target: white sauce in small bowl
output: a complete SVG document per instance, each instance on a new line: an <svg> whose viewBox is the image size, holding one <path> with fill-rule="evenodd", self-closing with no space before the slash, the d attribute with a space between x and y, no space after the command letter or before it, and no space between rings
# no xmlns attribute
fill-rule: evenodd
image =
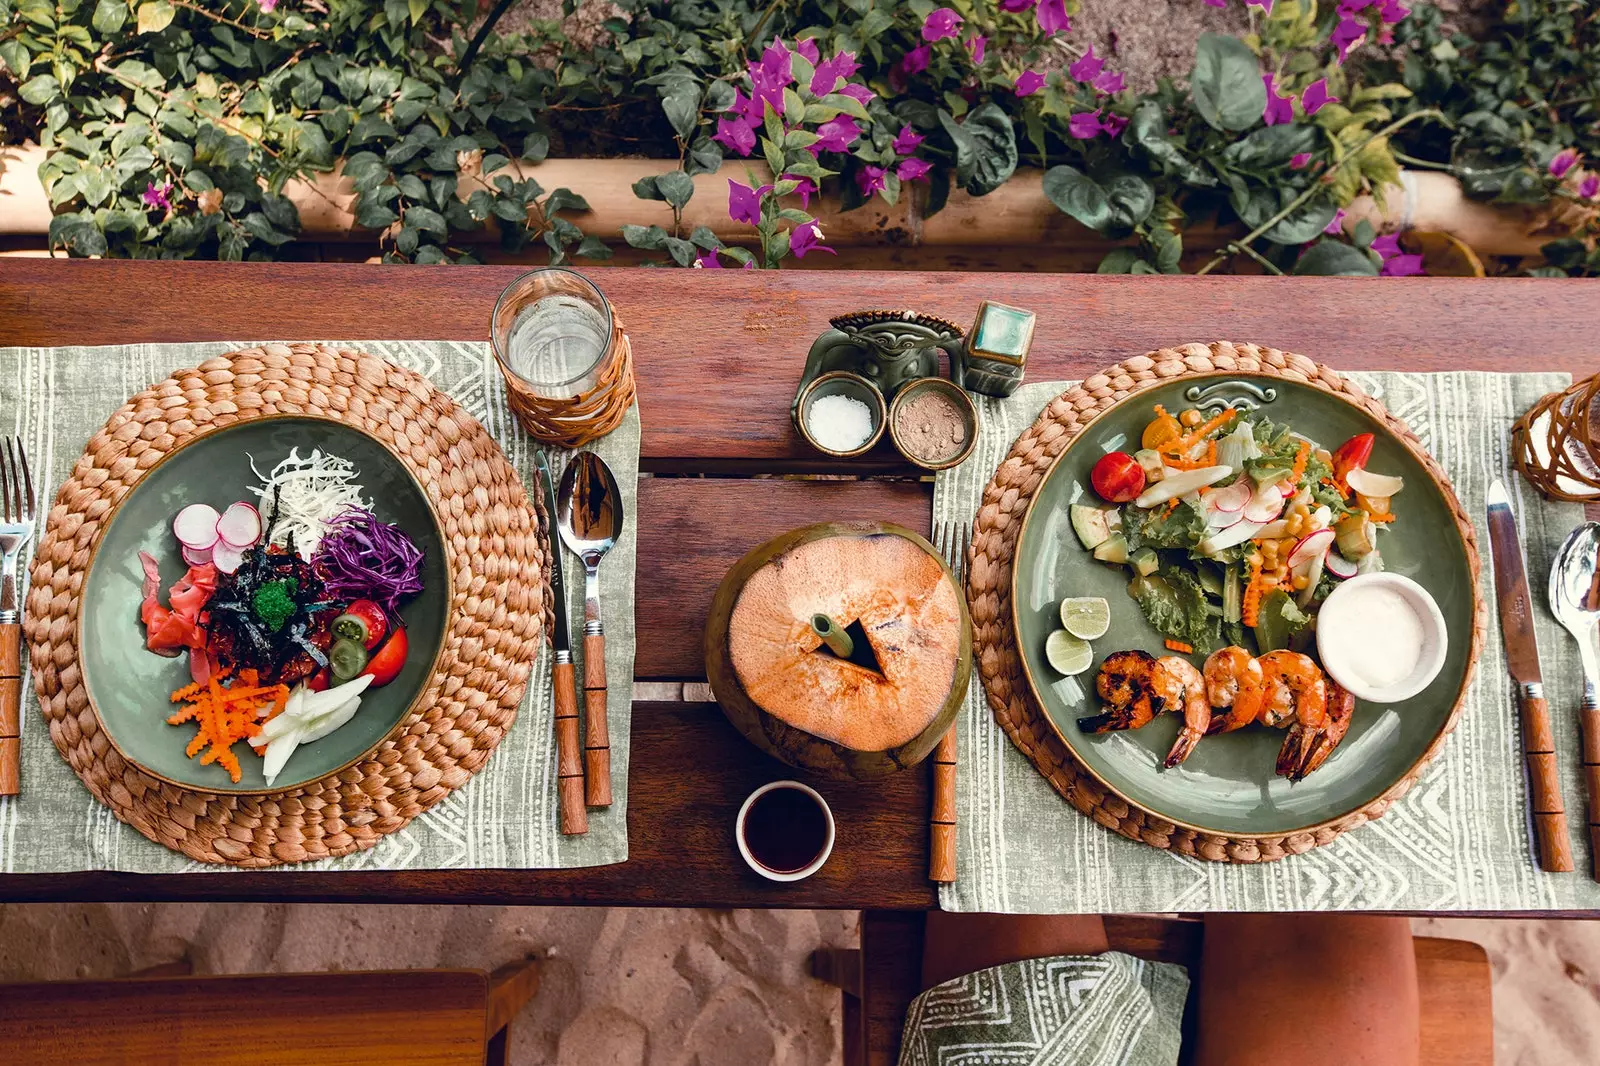
<svg viewBox="0 0 1600 1066"><path fill-rule="evenodd" d="M1395 703L1414 697L1442 671L1449 642L1442 615L1431 595L1415 581L1397 574L1377 572L1345 580L1323 603L1317 615L1317 648L1324 669L1336 682L1360 699L1375 703Z"/></svg>

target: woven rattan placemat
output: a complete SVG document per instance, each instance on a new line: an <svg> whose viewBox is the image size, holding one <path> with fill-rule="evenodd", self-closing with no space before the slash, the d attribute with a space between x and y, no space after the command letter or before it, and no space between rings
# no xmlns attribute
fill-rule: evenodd
<svg viewBox="0 0 1600 1066"><path fill-rule="evenodd" d="M39 703L57 747L97 799L145 836L199 861L258 867L338 856L370 847L458 789L481 768L514 720L537 651L542 609L541 574L547 560L522 483L484 427L420 374L352 348L315 344L271 344L208 360L135 395L95 434L58 493L34 556L26 608L26 631ZM277 413L304 413L336 418L377 437L394 449L422 484L441 522L454 584L444 648L431 678L412 712L368 759L311 785L266 797L214 795L168 785L125 763L100 732L79 675L73 636L86 565L105 516L160 456L200 434L247 419Z"/></svg>
<svg viewBox="0 0 1600 1066"><path fill-rule="evenodd" d="M1083 381L1047 405L1033 425L1019 437L987 486L975 522L967 591L975 630L974 647L988 704L1009 738L1063 797L1095 821L1135 841L1209 860L1236 863L1271 861L1327 843L1342 833L1381 815L1412 785L1454 727L1462 705L1459 698L1442 730L1409 774L1359 809L1302 832L1261 836L1229 836L1196 832L1172 823L1109 790L1074 759L1030 691L1015 644L1011 603L1012 562L1023 519L1039 484L1070 441L1094 417L1131 394L1175 378L1229 371L1285 377L1329 392L1350 401L1387 426L1413 452L1446 495L1469 553L1475 585L1479 569L1476 534L1445 474L1406 425L1346 378L1304 357L1254 345L1220 342L1161 349L1126 361ZM1487 625L1486 606L1480 594L1477 598L1471 657L1476 663Z"/></svg>

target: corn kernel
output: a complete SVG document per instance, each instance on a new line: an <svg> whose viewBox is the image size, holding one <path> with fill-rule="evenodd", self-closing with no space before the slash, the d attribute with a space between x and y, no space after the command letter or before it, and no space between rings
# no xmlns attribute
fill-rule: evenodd
<svg viewBox="0 0 1600 1066"><path fill-rule="evenodd" d="M1293 580L1293 588L1297 591L1305 590L1309 585L1309 579L1307 575L1298 575Z"/></svg>
<svg viewBox="0 0 1600 1066"><path fill-rule="evenodd" d="M1199 425L1203 419L1201 412L1197 409L1190 408L1181 412L1179 419L1180 423L1185 427L1192 428Z"/></svg>

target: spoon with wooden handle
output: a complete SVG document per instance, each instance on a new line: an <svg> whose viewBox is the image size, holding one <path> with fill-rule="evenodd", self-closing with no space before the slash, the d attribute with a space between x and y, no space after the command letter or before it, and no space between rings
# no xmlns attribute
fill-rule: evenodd
<svg viewBox="0 0 1600 1066"><path fill-rule="evenodd" d="M604 627L602 623L598 566L620 536L625 518L620 489L608 465L594 452L582 451L575 453L562 476L559 497L559 527L563 542L583 563L585 570L584 674L585 718L584 755L586 774L585 800L589 807L606 807L612 804Z"/></svg>

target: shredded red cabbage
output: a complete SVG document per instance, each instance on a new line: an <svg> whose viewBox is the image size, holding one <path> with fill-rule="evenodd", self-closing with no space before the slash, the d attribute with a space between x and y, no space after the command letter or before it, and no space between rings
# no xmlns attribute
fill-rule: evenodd
<svg viewBox="0 0 1600 1066"><path fill-rule="evenodd" d="M350 509L330 521L318 547L314 561L324 582L326 597L332 599L372 599L393 617L401 599L422 592L423 553L398 526L382 522L366 510Z"/></svg>

